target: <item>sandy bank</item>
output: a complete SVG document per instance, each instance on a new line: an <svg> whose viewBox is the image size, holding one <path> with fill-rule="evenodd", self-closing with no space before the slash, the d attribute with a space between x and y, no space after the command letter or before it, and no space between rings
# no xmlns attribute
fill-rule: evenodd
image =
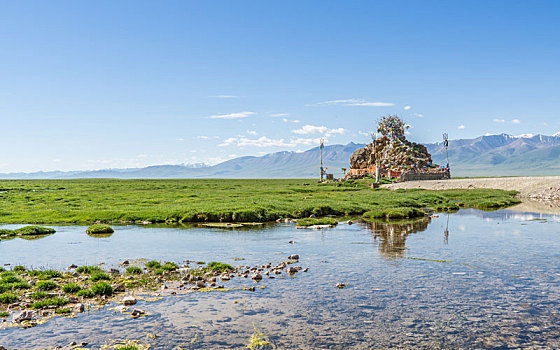
<svg viewBox="0 0 560 350"><path fill-rule="evenodd" d="M556 201L560 201L560 176L545 176L541 177L514 177L492 178L453 179L449 180L419 181L414 181L384 185L383 188L396 189L409 189L418 188L434 190L455 189L474 189L485 188L509 190L514 190L519 192L518 197L523 198L530 198L539 200Z"/></svg>

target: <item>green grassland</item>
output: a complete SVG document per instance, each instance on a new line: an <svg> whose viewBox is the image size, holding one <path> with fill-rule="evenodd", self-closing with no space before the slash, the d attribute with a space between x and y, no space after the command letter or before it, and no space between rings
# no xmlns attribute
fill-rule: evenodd
<svg viewBox="0 0 560 350"><path fill-rule="evenodd" d="M340 183L328 183L320 184L313 180L230 180L208 179L150 180L83 179L79 180L0 180L0 223L52 224L57 223L123 223L147 221L155 223L206 222L265 222L287 217L296 218L331 215L338 216L361 215L367 212L370 217L383 218L387 212L393 218L399 210L416 215L426 209L452 211L462 207L493 209L511 205L519 202L511 191L481 189L475 190L449 190L443 191L370 189L370 179L365 179Z"/></svg>

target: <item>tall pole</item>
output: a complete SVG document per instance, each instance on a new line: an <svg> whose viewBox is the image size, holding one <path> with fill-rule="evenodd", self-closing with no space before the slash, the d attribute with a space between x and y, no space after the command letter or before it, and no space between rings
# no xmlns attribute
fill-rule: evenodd
<svg viewBox="0 0 560 350"><path fill-rule="evenodd" d="M324 143L324 139L321 138L320 141L320 163L321 161L320 168L320 177L321 183L323 180L323 172L324 174L323 167L323 153Z"/></svg>
<svg viewBox="0 0 560 350"><path fill-rule="evenodd" d="M444 146L446 150L447 166L448 172L449 170L449 165L448 148L448 134L446 133L443 134Z"/></svg>
<svg viewBox="0 0 560 350"><path fill-rule="evenodd" d="M380 183L379 161L376 147L376 143L377 133L372 133L373 142L374 152L375 161L376 171L376 183Z"/></svg>

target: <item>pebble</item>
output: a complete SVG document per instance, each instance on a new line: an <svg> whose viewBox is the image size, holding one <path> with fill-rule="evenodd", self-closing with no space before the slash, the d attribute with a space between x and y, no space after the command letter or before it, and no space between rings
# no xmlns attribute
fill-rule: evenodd
<svg viewBox="0 0 560 350"><path fill-rule="evenodd" d="M129 306L131 305L135 305L137 303L137 299L131 296L125 296L122 300L123 305Z"/></svg>
<svg viewBox="0 0 560 350"><path fill-rule="evenodd" d="M15 316L13 317L14 322L19 323L24 321L28 321L32 319L34 314L33 311L25 310L13 315Z"/></svg>
<svg viewBox="0 0 560 350"><path fill-rule="evenodd" d="M140 309L134 309L131 314L132 317L138 317L145 314L146 312L144 310Z"/></svg>
<svg viewBox="0 0 560 350"><path fill-rule="evenodd" d="M299 260L299 255L297 254L293 254L289 256L288 259L291 260Z"/></svg>
<svg viewBox="0 0 560 350"><path fill-rule="evenodd" d="M76 312L80 312L78 313L84 312L85 307L83 303L80 303L76 304L73 308L73 310Z"/></svg>
<svg viewBox="0 0 560 350"><path fill-rule="evenodd" d="M115 310L119 312L123 313L129 309L129 308L123 305L118 305L120 306L115 307Z"/></svg>
<svg viewBox="0 0 560 350"><path fill-rule="evenodd" d="M202 288L206 287L206 283L203 281L197 281L196 285L198 288Z"/></svg>
<svg viewBox="0 0 560 350"><path fill-rule="evenodd" d="M258 281L262 280L262 275L259 273L253 273L255 274L251 275L251 279L257 282L260 282Z"/></svg>
<svg viewBox="0 0 560 350"><path fill-rule="evenodd" d="M345 283L340 282L336 284L336 287L340 289L342 289L346 287L348 285Z"/></svg>

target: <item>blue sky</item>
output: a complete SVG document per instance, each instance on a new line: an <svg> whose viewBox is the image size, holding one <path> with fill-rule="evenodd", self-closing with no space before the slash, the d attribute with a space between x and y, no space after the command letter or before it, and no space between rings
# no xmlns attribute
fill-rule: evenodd
<svg viewBox="0 0 560 350"><path fill-rule="evenodd" d="M243 155L255 155L284 150L300 151L314 147L322 136L329 144L367 141L378 117L391 113L398 115L411 125L409 139L419 142L436 142L444 131L453 139L475 137L488 133L540 133L549 135L560 131L560 1L142 1L0 1L0 172L92 169L203 162L213 163Z"/></svg>

